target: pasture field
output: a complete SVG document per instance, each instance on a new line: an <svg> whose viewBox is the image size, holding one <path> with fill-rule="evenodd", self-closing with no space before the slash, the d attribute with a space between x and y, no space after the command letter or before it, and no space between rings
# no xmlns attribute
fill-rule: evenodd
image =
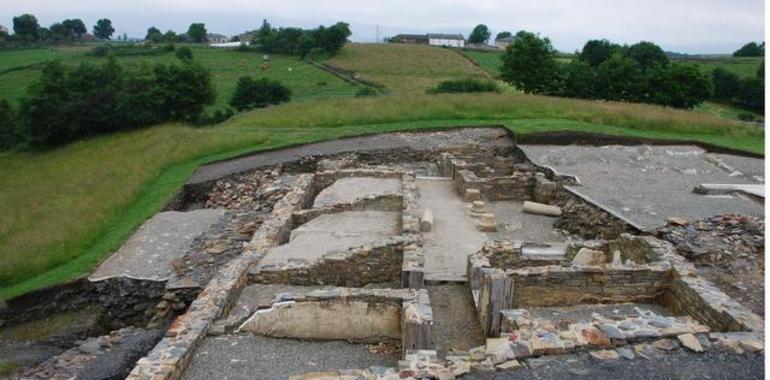
<svg viewBox="0 0 770 380"><path fill-rule="evenodd" d="M734 73L743 78L756 76L758 70L763 60L761 57L737 57L726 56L722 57L713 57L672 59L672 62L687 63L694 63L699 65L705 70L709 72L713 71L716 67L721 67L730 72Z"/></svg>
<svg viewBox="0 0 770 380"><path fill-rule="evenodd" d="M209 107L210 110L221 109L227 106L234 91L238 78L245 75L255 77L265 77L280 81L292 90L292 100L303 101L321 98L348 97L355 95L356 87L325 71L319 69L295 57L276 55L270 55L270 69L266 71L260 70L263 62L262 54L254 52L242 52L230 50L222 50L193 45L185 45L192 48L195 59L211 70L217 96L215 104ZM81 46L72 48L15 50L0 51L0 97L16 102L25 94L27 86L40 76L40 64L48 60L57 59L68 65L76 65L82 62L102 63L106 58L87 55L91 47ZM128 67L137 66L143 63L169 63L176 59L173 52L160 55L136 56L118 56L118 61Z"/></svg>
<svg viewBox="0 0 770 380"><path fill-rule="evenodd" d="M763 131L755 126L701 113L639 104L602 102L528 95L508 91L498 94L426 95L425 89L443 80L460 77L488 77L479 68L452 50L410 45L367 45L351 44L332 63L362 73L367 78L387 85L391 95L353 99L356 87L293 57L273 57L269 75L291 86L300 101L240 114L214 127L197 128L175 123L87 139L45 151L0 151L0 263L0 296L8 298L87 274L147 219L160 210L199 165L250 152L340 137L382 132L468 125L502 125L517 133L563 130L584 131L629 136L695 140L757 153L764 152ZM196 57L212 68L220 98L241 74L259 75L260 54L195 48ZM0 90L20 85L32 74L36 71L24 69L0 74ZM100 59L83 55L82 49L53 53L69 64ZM35 64L40 57L29 52L6 52L20 65ZM123 64L139 64L141 57L121 57ZM159 61L176 59L171 54L146 58Z"/></svg>
<svg viewBox="0 0 770 380"><path fill-rule="evenodd" d="M502 59L503 51L483 51L477 50L465 49L461 52L474 61L492 76L496 78L500 77L500 70L502 63Z"/></svg>
<svg viewBox="0 0 770 380"><path fill-rule="evenodd" d="M450 49L423 45L401 44L348 44L334 57L327 63L347 70L352 70L369 80L376 82L385 86L388 92L401 94L408 93L421 93L443 81L452 79L465 78L487 79L487 74L481 69Z"/></svg>

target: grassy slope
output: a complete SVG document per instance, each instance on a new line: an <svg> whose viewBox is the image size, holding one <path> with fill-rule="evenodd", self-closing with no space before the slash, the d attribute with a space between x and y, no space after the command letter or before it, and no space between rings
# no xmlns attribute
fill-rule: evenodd
<svg viewBox="0 0 770 380"><path fill-rule="evenodd" d="M423 93L429 88L445 80L468 77L483 79L488 78L483 70L449 49L424 45L398 44L350 44L345 46L339 54L327 62L332 65L357 72L368 79L384 85L388 91L396 93Z"/></svg>
<svg viewBox="0 0 770 380"><path fill-rule="evenodd" d="M636 104L586 101L514 94L423 95L421 88L412 87L418 94L355 99L337 98L289 104L240 115L217 127L197 129L179 125L171 125L89 139L47 152L0 153L0 247L4 260L0 260L0 296L9 297L86 274L110 252L114 251L142 222L157 212L199 164L247 152L344 136L397 130L464 125L502 124L519 133L553 130L576 130L635 136L698 140L755 152L763 152L762 130L697 113ZM423 83L458 74L455 68L443 73L437 66L422 69ZM424 52L417 50L413 56L404 56L392 58L394 67L405 67ZM441 53L447 53L478 70L455 52L433 49Z"/></svg>
<svg viewBox="0 0 770 380"><path fill-rule="evenodd" d="M271 56L271 70L261 71L262 55L254 52L240 52L229 50L220 50L198 46L192 46L196 59L211 69L218 97L212 109L224 108L233 94L237 80L241 76L266 77L280 81L292 89L294 100L309 100L330 97L349 97L355 93L355 87L327 72L318 69L295 57L281 56ZM86 55L87 49L80 47L65 49L45 49L0 51L0 72L4 66L15 67L38 63L55 58L60 59L66 64L75 65L81 62L101 62L106 59ZM40 75L39 66L25 69L0 74L0 97L4 97L12 101L18 101L24 94L28 85ZM156 56L130 56L118 57L118 61L128 66L136 66L144 62L173 62L175 58L173 53Z"/></svg>
<svg viewBox="0 0 770 380"><path fill-rule="evenodd" d="M502 59L503 51L483 51L466 49L462 51L462 53L472 59L491 75L496 78L500 76L500 70L502 63Z"/></svg>

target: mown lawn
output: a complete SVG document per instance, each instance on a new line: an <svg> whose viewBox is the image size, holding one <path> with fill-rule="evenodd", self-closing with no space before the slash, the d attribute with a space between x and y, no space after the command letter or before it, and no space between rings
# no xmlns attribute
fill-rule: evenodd
<svg viewBox="0 0 770 380"><path fill-rule="evenodd" d="M270 56L270 70L262 71L263 55L258 53L215 49L202 46L186 45L192 48L195 58L211 70L217 94L216 102L209 110L225 108L234 92L238 78L245 75L255 77L265 77L280 81L291 89L295 102L323 98L350 97L356 93L356 87L325 71L319 69L295 57L275 55ZM87 55L91 47L75 47L58 49L0 50L0 97L16 102L25 94L27 86L40 76L40 66L34 66L2 73L2 67L23 67L53 59L61 59L65 64L76 65L82 62L103 62L106 58ZM172 62L176 59L173 52L161 55L137 56L119 56L118 61L128 67L136 67L143 62L154 63L165 63Z"/></svg>
<svg viewBox="0 0 770 380"><path fill-rule="evenodd" d="M332 65L345 69L354 71L369 80L376 82L385 86L388 92L401 94L408 93L421 93L443 81L452 79L467 78L488 79L484 71L455 52L447 48L436 47L424 45L400 44L364 44L354 43L347 45L334 57L326 62Z"/></svg>
<svg viewBox="0 0 770 380"><path fill-rule="evenodd" d="M519 133L558 130L587 131L632 136L697 140L754 152L763 152L764 144L762 129L698 113L636 104L587 101L505 93L462 95L426 95L422 94L352 99L331 99L288 104L243 114L213 128L194 128L181 125L168 125L89 139L46 152L0 152L0 252L4 253L0 265L0 295L7 298L87 274L103 259L117 248L145 220L159 210L200 164L247 152L346 136L399 130L468 125L501 124Z"/></svg>

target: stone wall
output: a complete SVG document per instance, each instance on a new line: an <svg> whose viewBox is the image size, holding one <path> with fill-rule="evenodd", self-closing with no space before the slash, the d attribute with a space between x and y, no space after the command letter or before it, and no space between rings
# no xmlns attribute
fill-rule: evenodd
<svg viewBox="0 0 770 380"><path fill-rule="evenodd" d="M304 262L290 262L284 265L275 267L262 267L252 269L249 274L249 283L305 285L329 285L357 287L373 283L396 282L401 282L404 243L404 239L400 237L395 237L379 244L353 248L343 252L327 254L316 260Z"/></svg>
<svg viewBox="0 0 770 380"><path fill-rule="evenodd" d="M186 313L176 318L161 341L143 358L139 360L127 379L135 380L180 379L188 365L194 351L206 335L214 320L226 313L246 283L248 270L266 253L268 249L286 239L291 229L291 218L293 213L309 203L312 199L310 190L313 179L312 174L304 174L299 176L292 190L277 202L270 216L257 230L241 256L224 266L192 303Z"/></svg>
<svg viewBox="0 0 770 380"><path fill-rule="evenodd" d="M422 248L423 242L423 237L420 228L420 219L422 211L419 206L419 191L417 190L416 181L414 174L410 172L402 175L402 236L408 243L404 246L402 267L401 282L403 288L418 289L424 289L424 275L425 269L424 252Z"/></svg>

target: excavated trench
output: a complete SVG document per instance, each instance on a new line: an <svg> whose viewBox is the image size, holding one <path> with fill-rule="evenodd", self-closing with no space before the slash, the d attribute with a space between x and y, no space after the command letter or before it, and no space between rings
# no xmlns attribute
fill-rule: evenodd
<svg viewBox="0 0 770 380"><path fill-rule="evenodd" d="M691 284L662 292L672 282L654 260L643 259L629 247L616 259L612 241L650 235L637 227L666 216L638 201L628 210L603 188L586 181L603 180L602 173L584 172L587 158L598 157L601 165L616 165L629 157L648 172L685 169L664 167L683 155L668 147L635 152L616 148L603 160L604 147L592 147L584 157L571 146L560 155L559 146L568 141L591 143L591 137L559 134L519 138L502 129L482 128L436 132L387 134L306 145L246 157L202 167L160 214L170 219L150 221L129 242L88 279L37 292L9 302L1 317L5 323L0 335L0 368L34 377L122 378L133 369L132 378L148 378L157 369L152 358L166 355L163 344L181 347L174 378L284 378L298 373L360 368L396 367L410 349L436 350L438 360L450 357L469 357L473 369L487 364L473 362L481 349L482 357L496 358L488 338L552 324L558 332L584 322L693 317L717 331L747 331L750 320L716 320L714 314L694 312L683 303L696 297ZM560 206L559 216L525 213L525 201ZM593 250L592 274L570 266L583 249ZM724 179L724 174L705 165L697 167L697 180ZM739 198L707 204L708 213L729 208L745 200ZM629 145L635 141L599 136L593 142ZM23 334L42 325L55 325L50 334ZM215 316L202 331L194 322L203 314ZM597 288L568 289L572 281L588 284L595 280ZM218 305L213 311L190 306L196 298L200 304ZM698 157L687 155L689 165L701 165ZM669 154L670 161L654 159L654 154ZM84 354L92 358L84 364L74 358ZM515 141L554 146L514 145ZM134 368L138 358L146 356L148 361ZM498 287L498 280L519 284ZM213 295L223 301L202 301ZM187 218L200 214L197 224Z"/></svg>

